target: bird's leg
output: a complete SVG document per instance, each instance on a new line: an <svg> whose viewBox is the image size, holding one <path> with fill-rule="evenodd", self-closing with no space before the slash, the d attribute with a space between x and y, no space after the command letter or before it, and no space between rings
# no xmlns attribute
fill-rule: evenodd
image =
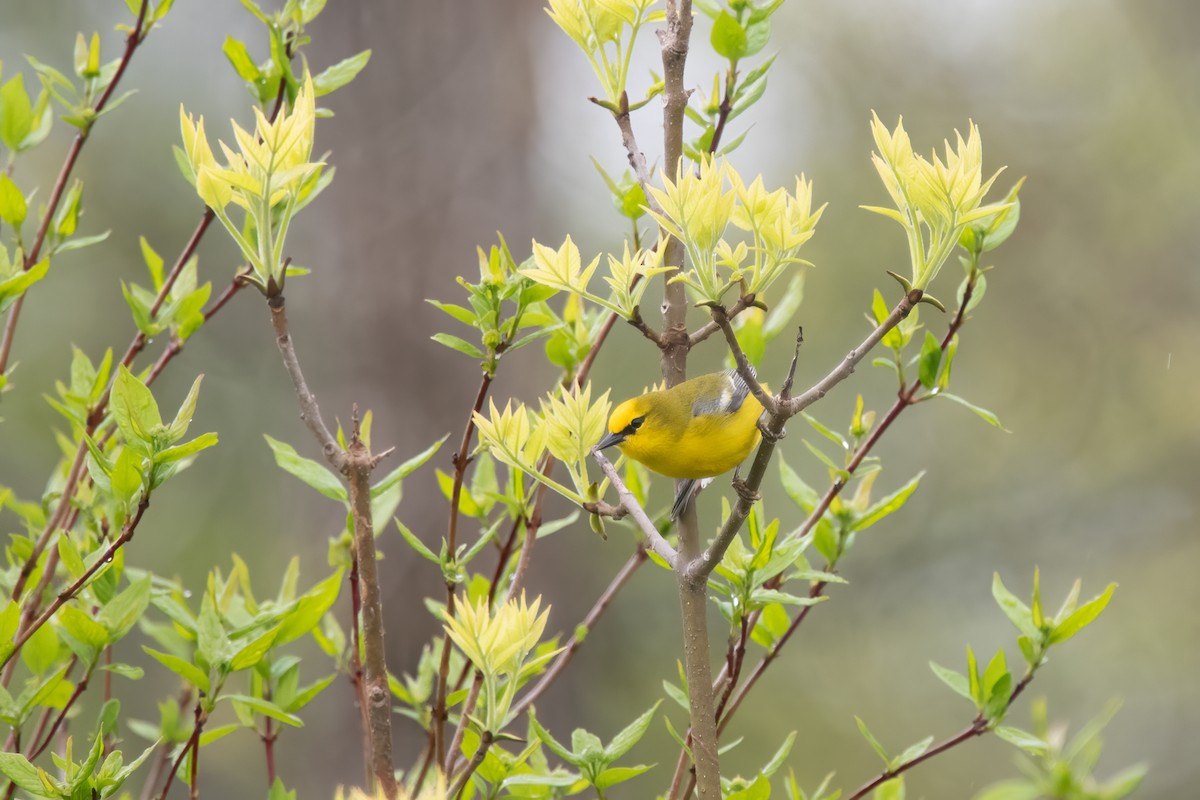
<svg viewBox="0 0 1200 800"><path fill-rule="evenodd" d="M769 426L765 423L765 412L757 421L756 425L762 436L765 440L775 444L786 436L786 430L782 430L777 434L770 430Z"/></svg>
<svg viewBox="0 0 1200 800"><path fill-rule="evenodd" d="M740 477L740 466L735 469L732 481L732 485L739 498L748 504L752 505L762 498L760 493L749 486L747 482Z"/></svg>

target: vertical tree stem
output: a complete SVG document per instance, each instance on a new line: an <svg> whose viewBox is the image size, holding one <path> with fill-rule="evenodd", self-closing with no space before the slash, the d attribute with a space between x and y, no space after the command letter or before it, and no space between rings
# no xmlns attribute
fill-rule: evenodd
<svg viewBox="0 0 1200 800"><path fill-rule="evenodd" d="M364 688L371 740L371 762L375 780L387 798L391 800L398 795L392 758L390 690L388 686L384 642L384 630L374 543L369 480L375 461L366 445L358 435L356 419L355 434L346 451L346 463L354 525L354 541L359 570L362 599L361 619L364 655Z"/></svg>

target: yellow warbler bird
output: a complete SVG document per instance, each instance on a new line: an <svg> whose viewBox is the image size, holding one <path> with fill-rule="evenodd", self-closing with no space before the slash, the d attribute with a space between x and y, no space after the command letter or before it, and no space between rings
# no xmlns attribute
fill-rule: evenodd
<svg viewBox="0 0 1200 800"><path fill-rule="evenodd" d="M686 479L677 492L671 515L675 519L691 497L697 481L725 473L742 462L761 438L757 423L764 409L735 369L695 377L666 390L648 392L619 404L610 416L607 435L596 446L601 449L616 445L624 455L667 477Z"/></svg>

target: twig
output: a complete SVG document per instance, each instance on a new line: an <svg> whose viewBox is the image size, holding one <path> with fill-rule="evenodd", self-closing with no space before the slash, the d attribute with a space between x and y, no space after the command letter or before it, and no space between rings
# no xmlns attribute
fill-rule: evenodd
<svg viewBox="0 0 1200 800"><path fill-rule="evenodd" d="M46 733L40 744L33 748L27 757L31 762L40 756L53 740L66 718L71 709L88 687L90 679L96 666L96 662L94 660L88 667L83 677L75 687L68 701L59 712L54 722ZM68 675L78 657L73 657L71 664L68 668L67 673ZM36 742L41 732L39 731L32 737L31 742Z"/></svg>
<svg viewBox="0 0 1200 800"><path fill-rule="evenodd" d="M195 754L199 748L199 741L207 716L202 703L199 699L194 710L194 726L193 731L174 762L159 796L159 800L166 800L178 771L189 751L193 751L193 763L195 759Z"/></svg>
<svg viewBox="0 0 1200 800"><path fill-rule="evenodd" d="M376 784L390 800L398 795L392 756L390 695L384 646L384 630L373 534L370 487L370 475L376 461L361 437L356 409L352 439L344 454L355 530L354 539L359 568L362 593L362 629L365 673L364 678L364 693L367 704L371 735L371 761Z"/></svg>
<svg viewBox="0 0 1200 800"><path fill-rule="evenodd" d="M621 589L633 574L647 559L645 545L639 545L635 552L626 562L595 602L582 621L580 626L586 631L590 631ZM573 635L569 642L536 683L525 695L512 706L511 717L516 718L541 696L567 666L583 643L582 639Z"/></svg>
<svg viewBox="0 0 1200 800"><path fill-rule="evenodd" d="M723 715L718 712L718 731L723 732L729 721L740 706L745 697L757 682L764 672L777 657L783 647L806 618L815 604L802 607L785 632L756 665L747 678L746 682L737 690ZM818 581L811 586L808 597L814 600L821 596L827 584L823 581ZM732 683L737 683L735 678Z"/></svg>
<svg viewBox="0 0 1200 800"><path fill-rule="evenodd" d="M780 412L776 398L766 391L758 381L756 375L739 343L730 323L730 319L725 309L718 305L711 308L711 315L713 320L724 334L735 361L737 371L739 375L749 388L750 392L769 414L776 415Z"/></svg>
<svg viewBox="0 0 1200 800"><path fill-rule="evenodd" d="M865 797L880 785L906 772L914 767L973 738L981 736L991 730L989 723L981 712L971 724L957 734L932 747L921 755L894 768L883 772L859 788L854 794L849 796L846 800L860 800ZM1033 678L1033 672L1028 672L1014 688L1008 702L1010 706L1024 690Z"/></svg>
<svg viewBox="0 0 1200 800"><path fill-rule="evenodd" d="M478 748L462 773L454 783L447 798L457 798L461 796L471 776L483 761L494 740L491 732L484 730L481 735L481 740Z"/></svg>
<svg viewBox="0 0 1200 800"><path fill-rule="evenodd" d="M453 457L454 474L447 533L448 552L454 553L456 549L457 528L461 499L461 495L466 469L470 461L469 452L475 429L474 415L481 411L493 378L486 370L482 376L473 407L468 416L458 452ZM428 746L433 757L440 765L446 757L444 746L444 726L447 716L447 704L449 669L450 642L447 636L443 641L439 662L434 706L431 717ZM447 580L446 585L446 608L448 616L453 617L456 603L455 582ZM430 761L426 760L421 773L427 771Z"/></svg>
<svg viewBox="0 0 1200 800"><path fill-rule="evenodd" d="M726 74L726 80L724 94L718 110L718 120L714 129L714 133L708 149L709 155L716 155L725 128L733 108L733 93L736 87L737 75L737 60L733 59L730 64L730 68Z"/></svg>
<svg viewBox="0 0 1200 800"><path fill-rule="evenodd" d="M38 230L22 266L26 272L36 264L47 235L49 227L64 193L67 183L91 130L91 123L77 131L51 192ZM129 31L126 37L125 50L109 84L93 108L93 124L105 107L124 73L137 47L145 38L142 28L150 0L142 0L135 25ZM0 344L0 375L4 375L10 355L18 319L27 293L22 293L11 307Z"/></svg>
<svg viewBox="0 0 1200 800"><path fill-rule="evenodd" d="M268 305L270 309L272 325L276 335L276 341L285 366L294 386L301 412L300 416L320 445L327 462L339 472L347 473L347 454L343 452L322 418L315 398L307 386L290 336L284 296L277 293L269 298Z"/></svg>
<svg viewBox="0 0 1200 800"><path fill-rule="evenodd" d="M470 716L474 711L483 682L483 673L477 670L460 714L460 718L448 750L449 759L453 760L461 747Z"/></svg>
<svg viewBox="0 0 1200 800"><path fill-rule="evenodd" d="M752 294L741 296L727 312L728 319L732 320L746 310L753 307L762 308L761 302ZM692 348L721 330L718 324L711 320L689 335L688 346Z"/></svg>
<svg viewBox="0 0 1200 800"><path fill-rule="evenodd" d="M767 415L764 436L744 485L746 491L740 491L738 501L715 540L702 557L686 566L689 577L694 581L704 581L720 561L733 538L741 528L753 504L752 498L758 490L764 477L777 441L783 434L785 421L823 397L832 388L853 373L855 367L885 335L905 318L921 297L920 290L914 290L904 296L891 312L866 338L859 346L851 350L833 370L812 387L796 397L778 400L777 413ZM727 335L732 337L731 348L738 347L731 328L726 327Z"/></svg>
<svg viewBox="0 0 1200 800"><path fill-rule="evenodd" d="M621 506L626 509L641 531L645 538L644 547L662 557L673 569L679 564L679 553L663 538L631 492L625 485L611 463L600 450L593 449L592 455L617 492L621 500Z"/></svg>
<svg viewBox="0 0 1200 800"><path fill-rule="evenodd" d="M649 190L652 182L646 158L638 144L632 128L628 97L627 93L623 92L620 99L620 110L613 115L621 133L622 143L626 151L627 157L634 174L639 182L650 208L661 213L661 208L655 200Z"/></svg>
<svg viewBox="0 0 1200 800"><path fill-rule="evenodd" d="M134 515L125 524L120 535L88 569L69 586L57 595L46 610L31 623L23 627L14 639L12 648L4 660L0 662L0 666L7 665L19 652L23 646L33 634L50 620L60 607L74 597L83 586L101 569L109 565L115 552L131 540L138 525L149 505L149 492L145 492Z"/></svg>

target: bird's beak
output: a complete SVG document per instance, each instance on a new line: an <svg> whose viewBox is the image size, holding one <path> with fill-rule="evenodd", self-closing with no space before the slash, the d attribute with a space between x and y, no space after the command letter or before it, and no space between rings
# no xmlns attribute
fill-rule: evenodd
<svg viewBox="0 0 1200 800"><path fill-rule="evenodd" d="M609 433L596 445L596 449L602 450L622 442L626 437L623 431Z"/></svg>

